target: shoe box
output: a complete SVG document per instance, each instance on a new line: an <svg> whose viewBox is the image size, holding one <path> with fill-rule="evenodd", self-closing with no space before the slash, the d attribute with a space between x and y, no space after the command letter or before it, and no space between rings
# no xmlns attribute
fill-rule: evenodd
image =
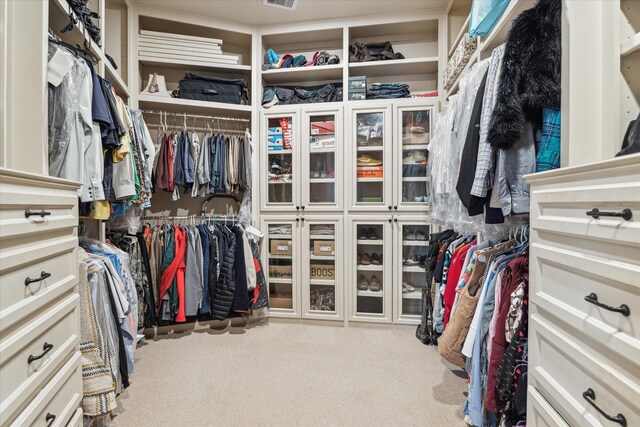
<svg viewBox="0 0 640 427"><path fill-rule="evenodd" d="M267 135L268 149L277 150L287 149L291 149L291 142L292 136L291 121L286 118L280 118L279 121L280 126L269 127L267 130Z"/></svg>
<svg viewBox="0 0 640 427"><path fill-rule="evenodd" d="M366 100L366 76L355 76L349 77L348 90L348 100Z"/></svg>
<svg viewBox="0 0 640 427"><path fill-rule="evenodd" d="M320 241L316 240L314 243L314 247L313 252L314 256L335 256L335 245L334 241Z"/></svg>
<svg viewBox="0 0 640 427"><path fill-rule="evenodd" d="M384 166L357 166L357 178L383 178Z"/></svg>
<svg viewBox="0 0 640 427"><path fill-rule="evenodd" d="M320 121L318 122L312 122L310 132L312 136L321 135L335 135L335 121Z"/></svg>
<svg viewBox="0 0 640 427"><path fill-rule="evenodd" d="M292 255L292 240L271 240L271 244L270 251L271 255Z"/></svg>
<svg viewBox="0 0 640 427"><path fill-rule="evenodd" d="M312 149L331 148L335 147L336 140L335 139L335 135L331 134L332 135L326 135L310 136L310 148Z"/></svg>

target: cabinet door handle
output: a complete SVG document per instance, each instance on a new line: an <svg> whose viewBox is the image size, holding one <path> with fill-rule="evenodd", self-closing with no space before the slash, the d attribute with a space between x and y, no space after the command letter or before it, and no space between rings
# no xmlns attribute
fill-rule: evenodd
<svg viewBox="0 0 640 427"><path fill-rule="evenodd" d="M33 216L37 215L41 217L43 217L51 215L51 212L43 210L37 211L33 211L28 209L26 210L25 211L25 217L28 218L31 216Z"/></svg>
<svg viewBox="0 0 640 427"><path fill-rule="evenodd" d="M599 302L597 294L592 292L588 295L584 297L585 301L604 309L610 311L619 313L626 317L630 315L630 308L626 304L622 304L618 307L613 307L603 303Z"/></svg>
<svg viewBox="0 0 640 427"><path fill-rule="evenodd" d="M300 206L296 206L296 210L300 210Z"/></svg>
<svg viewBox="0 0 640 427"><path fill-rule="evenodd" d="M626 208L619 212L604 211L600 211L596 208L594 208L590 211L586 211L586 215L593 217L594 219L598 219L602 216L613 217L620 217L627 221L631 220L632 216L632 212L630 209Z"/></svg>
<svg viewBox="0 0 640 427"><path fill-rule="evenodd" d="M301 206L300 209L304 211L305 210L305 206Z"/></svg>
<svg viewBox="0 0 640 427"><path fill-rule="evenodd" d="M296 222L299 223L300 222L300 218L296 218Z"/></svg>
<svg viewBox="0 0 640 427"><path fill-rule="evenodd" d="M393 221L390 217L388 220L389 224L390 223Z"/></svg>
<svg viewBox="0 0 640 427"><path fill-rule="evenodd" d="M606 413L595 403L595 398L596 400L594 389L589 388L582 393L583 398L592 406L604 417L608 420L619 424L624 427L627 427L627 423L626 419L623 415L619 413L614 417L613 417Z"/></svg>
<svg viewBox="0 0 640 427"><path fill-rule="evenodd" d="M303 218L305 217L301 218L302 223L304 223L305 219Z"/></svg>
<svg viewBox="0 0 640 427"><path fill-rule="evenodd" d="M393 208L390 204L388 207L389 210L392 210Z"/></svg>
<svg viewBox="0 0 640 427"><path fill-rule="evenodd" d="M49 343L45 342L43 346L43 352L39 355L38 356L30 355L28 358L28 363L31 364L31 363L44 357L47 353L53 349L54 345Z"/></svg>
<svg viewBox="0 0 640 427"><path fill-rule="evenodd" d="M394 210L398 210L398 206L394 206L393 208Z"/></svg>
<svg viewBox="0 0 640 427"><path fill-rule="evenodd" d="M33 279L29 277L26 278L24 284L25 282L25 286L29 286L32 282L33 283L39 282L48 278L51 277L51 273L46 272L42 271L40 275L40 277Z"/></svg>
<svg viewBox="0 0 640 427"><path fill-rule="evenodd" d="M56 419L56 415L49 413L47 413L45 420L47 423L47 427L51 426L55 420Z"/></svg>
<svg viewBox="0 0 640 427"><path fill-rule="evenodd" d="M394 218L394 222L396 222L397 224L398 220L397 218L396 218Z"/></svg>

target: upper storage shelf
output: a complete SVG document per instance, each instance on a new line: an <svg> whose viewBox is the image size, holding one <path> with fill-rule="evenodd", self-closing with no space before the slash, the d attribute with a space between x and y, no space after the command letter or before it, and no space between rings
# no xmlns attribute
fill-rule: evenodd
<svg viewBox="0 0 640 427"><path fill-rule="evenodd" d="M312 63L315 53L325 51L330 55L335 55L340 59L338 64L304 66L262 70L261 75L265 85L278 84L311 84L342 80L345 57L343 50L343 28L331 28L311 31L268 34L262 35L261 63L264 63L264 56L271 48L281 59L285 54L293 57L304 56L308 63Z"/></svg>
<svg viewBox="0 0 640 427"><path fill-rule="evenodd" d="M368 85L375 82L395 82L408 83L412 93L432 91L437 90L437 85L439 66L438 35L438 19L423 19L414 21L355 26L349 27L349 45L359 42L370 43L390 42L395 53L401 53L405 59L386 60L367 62L349 62L349 76L366 76Z"/></svg>

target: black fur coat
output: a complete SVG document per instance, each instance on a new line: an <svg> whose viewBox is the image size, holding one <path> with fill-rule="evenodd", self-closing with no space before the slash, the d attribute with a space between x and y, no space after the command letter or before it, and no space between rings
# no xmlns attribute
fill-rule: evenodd
<svg viewBox="0 0 640 427"><path fill-rule="evenodd" d="M543 107L561 108L561 0L539 0L536 6L520 14L514 21L507 37L496 102L488 133L488 142L497 148L508 149L517 141L526 121L541 124Z"/></svg>

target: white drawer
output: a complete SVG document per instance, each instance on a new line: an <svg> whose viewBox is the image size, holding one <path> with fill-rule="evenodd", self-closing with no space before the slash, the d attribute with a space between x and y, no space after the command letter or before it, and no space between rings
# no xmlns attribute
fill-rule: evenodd
<svg viewBox="0 0 640 427"><path fill-rule="evenodd" d="M81 408L78 408L67 425L67 427L83 427L83 412Z"/></svg>
<svg viewBox="0 0 640 427"><path fill-rule="evenodd" d="M2 341L0 345L0 425L4 425L13 418L57 371L60 367L78 347L80 338L79 299L78 294L72 294L23 328ZM44 355L36 360L39 355Z"/></svg>
<svg viewBox="0 0 640 427"><path fill-rule="evenodd" d="M572 335L576 332L583 335L575 337L581 341L596 342L600 346L590 345L593 349L600 352L606 358L613 361L623 370L640 383L640 266L610 260L552 247L533 242L531 249L531 302L553 316L549 321L560 326ZM618 312L611 311L589 302L584 298L595 293L598 302L616 309L625 306L630 313L626 316Z"/></svg>
<svg viewBox="0 0 640 427"><path fill-rule="evenodd" d="M570 427L557 412L534 387L530 386L528 387L527 414L527 425L531 427Z"/></svg>
<svg viewBox="0 0 640 427"><path fill-rule="evenodd" d="M25 248L0 255L0 295L0 336L8 329L62 296L74 287L78 280L78 261L76 253L77 241L76 237L70 237L46 242L29 249ZM27 279L39 279L42 275L49 276L42 280L27 285Z"/></svg>
<svg viewBox="0 0 640 427"><path fill-rule="evenodd" d="M531 314L529 326L529 386L535 388L557 411L563 419L573 426L608 426L615 425L601 414L583 397L583 393L591 388L595 396L595 402L601 410L613 417L623 414L628 426L640 426L640 385L614 369L604 360L593 354L590 350L545 320L538 314Z"/></svg>
<svg viewBox="0 0 640 427"><path fill-rule="evenodd" d="M77 351L35 398L13 423L12 426L50 427L66 426L77 413L82 397L82 363L81 353Z"/></svg>
<svg viewBox="0 0 640 427"><path fill-rule="evenodd" d="M2 196L0 202L0 239L21 238L26 235L38 234L74 228L78 224L76 186L70 182L53 178L21 174L13 171L1 170L0 175L0 192ZM26 216L26 210L37 212L43 211L49 214L44 216L36 215Z"/></svg>

